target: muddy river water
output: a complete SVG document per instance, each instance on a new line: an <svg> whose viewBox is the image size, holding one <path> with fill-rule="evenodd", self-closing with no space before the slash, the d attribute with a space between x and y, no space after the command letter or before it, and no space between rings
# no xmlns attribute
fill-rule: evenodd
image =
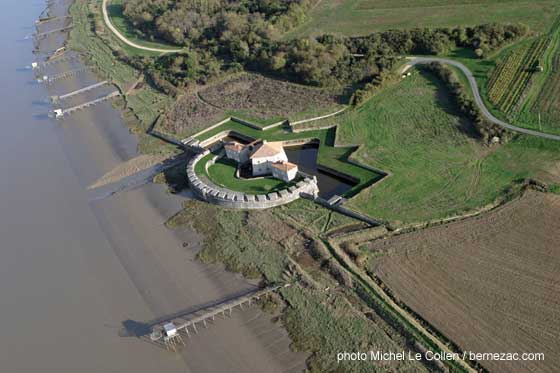
<svg viewBox="0 0 560 373"><path fill-rule="evenodd" d="M180 353L171 353L134 337L134 326L174 313L193 310L214 301L228 298L256 286L240 277L224 271L221 267L203 265L194 259L201 238L191 230L172 232L162 224L181 208L181 197L168 195L164 187L151 184L101 200L93 200L86 189L92 182L124 161L136 156L136 140L123 125L118 113L107 102L58 121L45 117L50 107L43 102L53 90L67 92L97 81L89 72L60 82L49 91L34 81L33 71L22 68L38 57L32 54L33 43L23 37L34 32L33 24L46 5L37 0L3 0L0 15L0 46L2 53L0 68L1 113L0 164L0 372L273 372L302 370L305 355L290 352L286 331L257 309L234 313L232 319L220 320L191 339ZM72 68L69 64L60 63L51 73L59 73ZM58 13L66 10L59 3Z"/></svg>

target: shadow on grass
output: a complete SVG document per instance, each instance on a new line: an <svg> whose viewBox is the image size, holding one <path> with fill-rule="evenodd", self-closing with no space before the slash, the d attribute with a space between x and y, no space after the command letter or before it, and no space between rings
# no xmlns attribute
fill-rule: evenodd
<svg viewBox="0 0 560 373"><path fill-rule="evenodd" d="M460 111L458 105L454 96L451 92L439 78L424 68L420 68L419 71L422 76L429 81L436 90L436 94L435 101L439 107L445 112L458 118L459 122L456 129L468 137L478 141L480 137L472 121L464 116ZM470 89L467 87L462 87L465 89Z"/></svg>

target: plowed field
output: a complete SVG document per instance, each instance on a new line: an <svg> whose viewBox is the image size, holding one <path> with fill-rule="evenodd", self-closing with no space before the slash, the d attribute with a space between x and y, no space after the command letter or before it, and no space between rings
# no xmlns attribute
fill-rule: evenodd
<svg viewBox="0 0 560 373"><path fill-rule="evenodd" d="M369 245L369 249L387 252L373 265L376 273L394 294L464 350L478 352L545 352L545 361L486 361L481 364L494 372L556 372L560 362L560 196L529 191L524 197L481 217L374 242Z"/></svg>

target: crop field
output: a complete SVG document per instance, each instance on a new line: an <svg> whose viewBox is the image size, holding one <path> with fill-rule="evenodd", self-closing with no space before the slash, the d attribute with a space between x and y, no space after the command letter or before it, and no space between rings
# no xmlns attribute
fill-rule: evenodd
<svg viewBox="0 0 560 373"><path fill-rule="evenodd" d="M546 81L542 90L537 99L533 108L533 112L541 113L543 116L543 120L557 126L555 127L560 127L560 49L555 55L553 61L553 68L552 72Z"/></svg>
<svg viewBox="0 0 560 373"><path fill-rule="evenodd" d="M544 181L556 182L557 177L547 173L560 159L560 143L525 137L517 137L506 145L491 147L484 146L470 135L470 124L457 115L452 105L447 101L448 93L434 77L414 72L412 76L386 89L359 108L340 116L337 141L341 144L362 144L358 151L352 155L354 159L391 173L385 180L364 190L348 201L347 206L379 219L409 223L441 218L460 213L488 204L502 196L515 180L542 175Z"/></svg>
<svg viewBox="0 0 560 373"><path fill-rule="evenodd" d="M519 105L536 71L537 66L539 66L548 47L550 46L551 38L547 37L542 37L529 44L511 50L508 54L502 61L498 63L488 82L488 93L490 101L499 109L504 113L511 114L519 109Z"/></svg>
<svg viewBox="0 0 560 373"><path fill-rule="evenodd" d="M509 23L522 22L528 25L533 31L544 31L553 23L556 16L560 11L560 3L554 0L538 0L534 1L518 0L364 0L323 0L310 13L308 22L288 34L289 37L295 37L327 33L351 35L362 35L377 31L399 28L434 27L450 27L462 25L476 25L486 23Z"/></svg>
<svg viewBox="0 0 560 373"><path fill-rule="evenodd" d="M560 196L530 191L520 198L492 212L476 218L372 242L366 248L371 252L377 252L377 257L372 260L370 267L395 296L465 350L480 352L545 352L545 361L480 362L492 372L554 372L560 364L560 347L557 342L560 331L560 283L558 275L560 262Z"/></svg>
<svg viewBox="0 0 560 373"><path fill-rule="evenodd" d="M539 126L549 131L560 133L560 17L551 33L552 41L551 49L544 58L545 73L541 80L528 99L524 107L524 116L520 118L521 121L539 123Z"/></svg>
<svg viewBox="0 0 560 373"><path fill-rule="evenodd" d="M200 92L200 97L207 102L214 106L219 107L230 114L265 125L280 121L288 118L293 120L317 116L336 111L340 108L341 98L336 94L320 89L285 82L251 74L244 74L210 87Z"/></svg>

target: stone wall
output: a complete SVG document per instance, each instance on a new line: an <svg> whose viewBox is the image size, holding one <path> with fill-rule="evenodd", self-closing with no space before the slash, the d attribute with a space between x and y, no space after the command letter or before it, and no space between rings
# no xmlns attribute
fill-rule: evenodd
<svg viewBox="0 0 560 373"><path fill-rule="evenodd" d="M195 166L199 161L211 152L207 150L195 156L187 165L187 175L189 183L195 195L199 198L210 203L230 208L243 209L264 209L278 206L286 204L296 200L302 196L316 196L318 192L317 182L316 178L307 178L286 189L261 195L256 195L233 191L225 188L220 187L203 177L199 177L195 171Z"/></svg>

